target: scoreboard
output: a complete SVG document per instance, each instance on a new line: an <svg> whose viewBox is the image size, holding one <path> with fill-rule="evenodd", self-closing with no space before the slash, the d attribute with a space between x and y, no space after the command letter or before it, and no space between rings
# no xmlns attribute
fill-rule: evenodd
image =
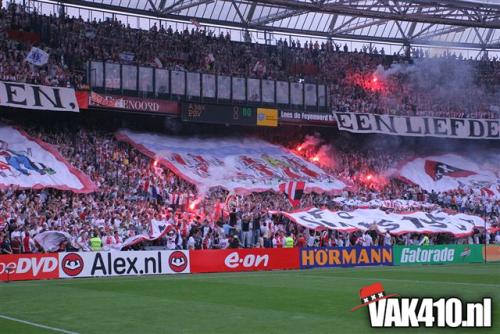
<svg viewBox="0 0 500 334"><path fill-rule="evenodd" d="M199 103L182 103L181 117L183 121L190 122L220 124L239 125L256 126L257 122L257 112L255 107L251 107L236 105L223 105Z"/></svg>

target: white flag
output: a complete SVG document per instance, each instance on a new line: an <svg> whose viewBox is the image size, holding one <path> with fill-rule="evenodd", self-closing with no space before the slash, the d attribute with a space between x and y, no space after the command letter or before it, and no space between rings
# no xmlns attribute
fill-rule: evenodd
<svg viewBox="0 0 500 334"><path fill-rule="evenodd" d="M26 58L26 61L34 65L38 66L42 66L46 64L47 64L49 58L49 54L42 50L36 47L32 47L29 53Z"/></svg>
<svg viewBox="0 0 500 334"><path fill-rule="evenodd" d="M66 241L71 241L71 235L65 232L59 231L46 231L39 234L34 237L34 241L38 243L46 252L54 252L58 250L61 244Z"/></svg>

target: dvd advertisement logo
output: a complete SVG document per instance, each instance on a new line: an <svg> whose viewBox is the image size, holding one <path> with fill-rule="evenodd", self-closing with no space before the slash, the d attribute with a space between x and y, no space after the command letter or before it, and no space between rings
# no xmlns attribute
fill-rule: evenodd
<svg viewBox="0 0 500 334"><path fill-rule="evenodd" d="M381 283L377 282L368 286L362 287L359 292L359 296L361 300L361 304L353 308L351 311L355 311L363 307L367 306L371 328L415 328L424 327L429 328L433 327L442 328L480 328L484 327L488 328L492 326L492 298L483 298L481 302L471 302L467 303L456 297L446 298L424 298L420 297L410 298L400 297L396 294L387 294L384 289Z"/></svg>
<svg viewBox="0 0 500 334"><path fill-rule="evenodd" d="M84 262L81 256L76 253L70 253L65 256L64 257L61 264L61 267L64 273L69 276L75 276L79 275L82 271L84 267Z"/></svg>
<svg viewBox="0 0 500 334"><path fill-rule="evenodd" d="M174 251L174 252L170 254L168 261L169 266L172 271L178 273L182 272L186 270L188 264L188 260L186 256L183 252L179 251Z"/></svg>

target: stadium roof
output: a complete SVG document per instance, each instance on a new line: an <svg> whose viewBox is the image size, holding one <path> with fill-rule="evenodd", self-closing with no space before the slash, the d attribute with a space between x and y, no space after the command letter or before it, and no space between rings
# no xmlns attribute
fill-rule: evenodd
<svg viewBox="0 0 500 334"><path fill-rule="evenodd" d="M457 48L491 49L500 50L500 0L469 1L457 0L276 0L259 1L247 0L68 0L57 2L100 9L186 21L194 19L202 24L222 26L252 31L265 31L273 33L389 43L420 45L432 45Z"/></svg>

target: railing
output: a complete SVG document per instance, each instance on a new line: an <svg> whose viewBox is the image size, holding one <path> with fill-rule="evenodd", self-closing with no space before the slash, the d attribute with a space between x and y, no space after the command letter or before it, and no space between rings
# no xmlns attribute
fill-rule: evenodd
<svg viewBox="0 0 500 334"><path fill-rule="evenodd" d="M301 110L327 110L327 87L321 84L305 83L248 78L182 71L98 61L88 62L87 71L87 80L93 90L120 93L125 95L142 96L170 99L174 98L189 101L199 101L254 105Z"/></svg>

